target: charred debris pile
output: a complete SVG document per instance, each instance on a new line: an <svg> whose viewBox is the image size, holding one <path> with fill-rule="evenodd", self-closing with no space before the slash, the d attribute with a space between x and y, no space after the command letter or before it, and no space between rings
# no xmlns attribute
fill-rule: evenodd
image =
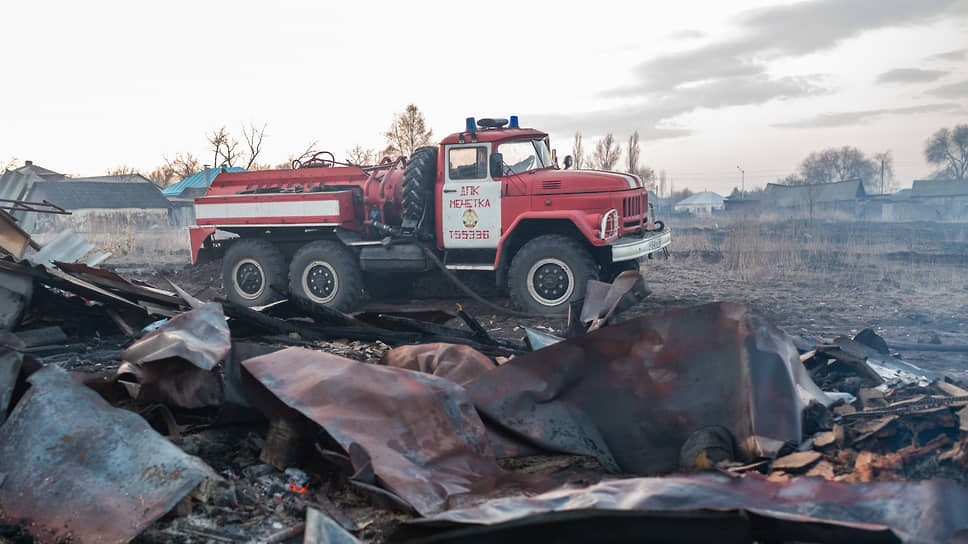
<svg viewBox="0 0 968 544"><path fill-rule="evenodd" d="M57 260L37 264L9 254L0 259L0 270L30 287L29 303L0 339L0 542L324 542L641 541L821 541L942 542L967 536L968 527L968 386L908 364L871 330L849 338L792 338L744 303L723 302L619 321L616 313L645 292L637 272L625 272L612 284L594 284L559 336L532 329L521 339L494 338L467 312L404 308L353 315L322 311L312 316L297 315L286 303L255 309L196 299L172 285L169 290L132 282L102 268Z"/></svg>

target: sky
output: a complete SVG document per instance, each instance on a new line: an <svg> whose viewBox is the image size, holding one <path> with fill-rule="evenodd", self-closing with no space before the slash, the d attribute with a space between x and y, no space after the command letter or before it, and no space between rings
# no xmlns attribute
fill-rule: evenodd
<svg viewBox="0 0 968 544"><path fill-rule="evenodd" d="M212 164L205 136L222 125L239 137L243 124L267 125L260 162L279 164L314 141L340 158L355 145L382 150L392 117L413 102L423 111L436 139L463 129L465 118L520 116L521 124L547 131L561 156L570 153L574 134L581 131L587 148L609 131L621 142L638 130L643 164L665 172L676 189L727 191L743 182L748 190L793 173L807 153L829 147L855 146L868 154L891 150L900 187L932 173L923 158L924 141L937 129L968 122L968 0L643 1L531 2L494 0L480 5L461 2L173 1L161 2L6 2L0 8L0 58L6 74L0 87L0 164L15 156L62 173L92 176L124 164L148 172L179 152L189 152Z"/></svg>

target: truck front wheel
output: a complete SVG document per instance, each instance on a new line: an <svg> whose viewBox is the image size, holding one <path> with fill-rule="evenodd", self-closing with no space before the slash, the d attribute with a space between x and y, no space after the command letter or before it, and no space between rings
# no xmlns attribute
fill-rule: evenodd
<svg viewBox="0 0 968 544"><path fill-rule="evenodd" d="M305 245L296 252L290 264L289 277L289 287L292 298L305 308L311 310L314 306L321 305L345 312L353 309L359 301L362 293L362 273L357 259L353 253L344 246L336 242L328 241L317 241Z"/></svg>
<svg viewBox="0 0 968 544"><path fill-rule="evenodd" d="M234 242L225 253L222 264L222 274L223 284L228 300L234 303L250 307L264 305L286 295L286 277L284 269L284 259L280 251L268 241L252 239L242 239Z"/></svg>
<svg viewBox="0 0 968 544"><path fill-rule="evenodd" d="M590 253L577 241L565 236L557 235L544 235L527 242L513 258L508 274L508 286L512 298L518 306L529 312L548 315L566 313L571 302L584 297L587 281L591 279L598 279L598 268Z"/></svg>

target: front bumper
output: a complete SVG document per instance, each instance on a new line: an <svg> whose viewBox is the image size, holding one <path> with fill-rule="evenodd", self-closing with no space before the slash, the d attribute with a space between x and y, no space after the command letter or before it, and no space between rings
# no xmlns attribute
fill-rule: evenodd
<svg viewBox="0 0 968 544"><path fill-rule="evenodd" d="M671 233L670 229L666 228L658 232L650 232L646 231L643 235L632 235L621 237L611 244L612 262L619 262L637 259L658 251L670 245L671 241Z"/></svg>

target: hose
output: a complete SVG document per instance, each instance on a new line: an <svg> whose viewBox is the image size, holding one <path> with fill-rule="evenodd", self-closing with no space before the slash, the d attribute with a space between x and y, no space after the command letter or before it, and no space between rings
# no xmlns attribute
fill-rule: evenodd
<svg viewBox="0 0 968 544"><path fill-rule="evenodd" d="M499 313L515 317L526 318L539 318L564 319L569 316L566 314L537 314L519 311L503 307L495 304L483 298L462 282L457 277L453 272L449 270L429 248L423 246L423 252L432 263L443 272L445 276L456 286L468 296L477 302Z"/></svg>

